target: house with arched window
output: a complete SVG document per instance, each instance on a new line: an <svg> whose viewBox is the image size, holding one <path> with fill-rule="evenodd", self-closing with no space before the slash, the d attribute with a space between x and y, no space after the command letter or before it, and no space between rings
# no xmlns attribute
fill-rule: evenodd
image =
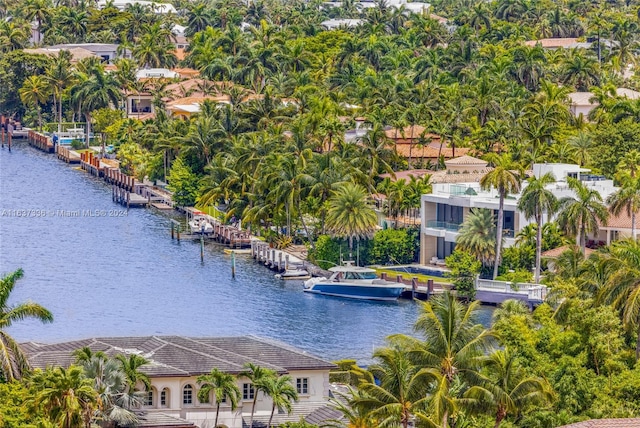
<svg viewBox="0 0 640 428"><path fill-rule="evenodd" d="M198 397L201 385L197 382L198 376L209 373L213 368L237 376L237 385L241 393L241 399L237 410L231 410L230 403L223 401L219 411L218 426L230 428L241 428L248 423L256 391L250 381L241 375L247 363L252 363L290 376L299 396L291 414L275 412L274 425L298 420L327 405L329 393L329 372L335 365L309 353L274 340L250 336L237 337L195 338L176 336L152 336L144 337L97 338L54 344L25 343L21 345L34 368L44 368L51 365L67 367L74 363L73 351L86 347L95 352L100 351L109 356L138 354L150 362L139 369L150 377L151 383L142 407L138 410L141 416L141 427L156 427L178 428L212 426L216 412L215 398L211 395L202 401ZM257 396L253 427L264 426L270 416L272 405L271 399L260 392Z"/></svg>

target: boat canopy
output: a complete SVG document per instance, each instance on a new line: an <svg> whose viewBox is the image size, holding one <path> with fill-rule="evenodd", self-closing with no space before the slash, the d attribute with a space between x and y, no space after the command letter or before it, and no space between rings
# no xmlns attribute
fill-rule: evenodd
<svg viewBox="0 0 640 428"><path fill-rule="evenodd" d="M329 271L334 272L340 272L347 273L345 272L367 273L373 273L377 272L374 269L349 265L351 266L337 266L329 268Z"/></svg>

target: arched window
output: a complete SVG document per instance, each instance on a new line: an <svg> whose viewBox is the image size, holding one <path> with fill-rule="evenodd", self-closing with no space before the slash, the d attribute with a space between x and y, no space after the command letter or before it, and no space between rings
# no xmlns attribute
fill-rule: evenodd
<svg viewBox="0 0 640 428"><path fill-rule="evenodd" d="M189 384L188 384L184 386L183 391L183 404L186 405L192 405L193 403L193 387Z"/></svg>
<svg viewBox="0 0 640 428"><path fill-rule="evenodd" d="M160 394L160 407L168 407L169 399L169 392L168 388L164 387Z"/></svg>
<svg viewBox="0 0 640 428"><path fill-rule="evenodd" d="M151 390L146 391L146 395L144 397L143 402L143 406L145 406L149 407L153 406L155 393L154 388L149 389Z"/></svg>

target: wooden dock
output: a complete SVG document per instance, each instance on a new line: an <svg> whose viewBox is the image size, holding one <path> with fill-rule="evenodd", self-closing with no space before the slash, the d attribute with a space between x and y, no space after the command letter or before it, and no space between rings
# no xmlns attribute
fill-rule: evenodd
<svg viewBox="0 0 640 428"><path fill-rule="evenodd" d="M54 153L54 146L51 138L43 134L37 132L33 130L29 130L27 133L28 144L40 150L50 153ZM10 138L12 133L9 133Z"/></svg>
<svg viewBox="0 0 640 428"><path fill-rule="evenodd" d="M81 154L75 151L61 145L57 145L55 150L57 158L67 163L73 164L80 163L82 158Z"/></svg>
<svg viewBox="0 0 640 428"><path fill-rule="evenodd" d="M124 188L113 185L112 188L112 199L113 201L129 208L134 207L146 207L148 204L148 199L136 193L130 191Z"/></svg>

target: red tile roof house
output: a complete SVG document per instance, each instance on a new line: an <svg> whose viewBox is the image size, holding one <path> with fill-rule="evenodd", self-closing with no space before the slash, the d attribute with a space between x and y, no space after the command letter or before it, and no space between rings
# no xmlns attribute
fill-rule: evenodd
<svg viewBox="0 0 640 428"><path fill-rule="evenodd" d="M305 351L274 340L252 336L198 338L175 336L150 336L146 337L126 337L96 338L53 344L27 343L21 345L33 368L44 368L48 366L70 366L74 361L73 352L87 346L94 352L101 351L109 356L133 354L141 355L150 362L139 369L150 377L152 388L143 407L140 427L146 428L155 427L180 428L197 426L204 427L212 426L216 412L215 401L211 396L207 402L199 402L197 376L209 373L214 368L237 376L237 385L242 395L238 408L234 412L224 402L221 407L218 427L239 428L248 425L255 390L247 379L240 376L246 363L253 363L292 377L292 381L298 392L299 401L293 404L293 412L289 414L276 412L273 425L297 421L327 406L330 388L329 372L335 365ZM254 423L255 428L266 426L271 410L271 399L258 393Z"/></svg>

